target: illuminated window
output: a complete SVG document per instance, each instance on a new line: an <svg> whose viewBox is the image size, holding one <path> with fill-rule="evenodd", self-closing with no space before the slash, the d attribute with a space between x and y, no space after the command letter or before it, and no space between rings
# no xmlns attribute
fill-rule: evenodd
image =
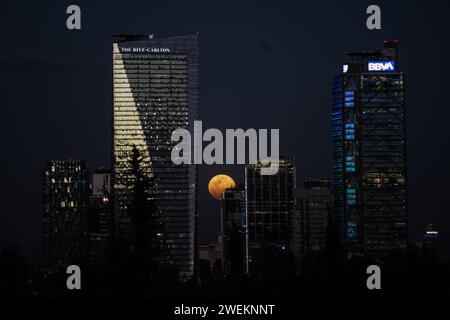
<svg viewBox="0 0 450 320"><path fill-rule="evenodd" d="M345 96L354 96L354 91L345 91Z"/></svg>
<svg viewBox="0 0 450 320"><path fill-rule="evenodd" d="M347 204L350 205L355 205L356 203L356 188L348 188L346 192Z"/></svg>
<svg viewBox="0 0 450 320"><path fill-rule="evenodd" d="M352 222L348 222L347 227L347 234L348 238L356 238L357 236L357 224Z"/></svg>

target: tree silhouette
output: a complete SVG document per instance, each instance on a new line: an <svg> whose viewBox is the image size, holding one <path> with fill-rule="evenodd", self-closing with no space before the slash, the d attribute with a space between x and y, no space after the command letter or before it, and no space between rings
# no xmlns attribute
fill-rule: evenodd
<svg viewBox="0 0 450 320"><path fill-rule="evenodd" d="M150 176L144 171L143 164L143 158L138 148L134 144L129 159L130 176L133 180L131 200L128 213L132 221L133 229L133 240L136 262L138 270L144 276L149 275L154 276L157 268L157 261L163 241L162 232L162 224L156 203L155 196L154 176Z"/></svg>
<svg viewBox="0 0 450 320"><path fill-rule="evenodd" d="M332 214L329 214L326 228L325 241L325 251L327 258L330 262L335 263L339 256L341 251L339 231L336 223L334 218Z"/></svg>
<svg viewBox="0 0 450 320"><path fill-rule="evenodd" d="M0 252L0 300L6 298L24 298L28 293L26 289L26 284L28 277L28 263L26 258L22 254L18 245L14 244L4 247Z"/></svg>
<svg viewBox="0 0 450 320"><path fill-rule="evenodd" d="M334 218L332 214L328 214L328 220L326 229L325 242L325 269L325 273L322 278L322 280L327 288L329 294L333 295L338 294L339 290L342 285L344 270L342 251L339 233L337 225Z"/></svg>

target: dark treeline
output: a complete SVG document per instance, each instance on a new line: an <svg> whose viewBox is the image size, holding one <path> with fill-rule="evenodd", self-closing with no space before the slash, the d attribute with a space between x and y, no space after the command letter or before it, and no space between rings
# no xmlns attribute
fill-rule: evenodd
<svg viewBox="0 0 450 320"><path fill-rule="evenodd" d="M198 280L178 281L174 272L156 270L149 266L145 272L146 262L132 253L114 259L102 270L79 261L82 272L82 290L68 290L66 286L67 275L63 269L50 275L31 265L21 253L19 247L11 244L0 251L0 299L151 299L172 300L180 299L184 301L199 300L203 301L234 298L263 299L271 298L287 300L308 299L378 298L397 299L402 298L427 299L436 298L443 299L450 298L450 265L434 258L413 246L405 253L394 254L381 261L364 258L345 259L341 256L324 252L312 257L305 258L302 275L295 275L290 260L279 261L277 273L263 273L259 279L242 276L225 276L218 273L212 273ZM381 290L368 290L366 286L366 267L375 263L381 267Z"/></svg>

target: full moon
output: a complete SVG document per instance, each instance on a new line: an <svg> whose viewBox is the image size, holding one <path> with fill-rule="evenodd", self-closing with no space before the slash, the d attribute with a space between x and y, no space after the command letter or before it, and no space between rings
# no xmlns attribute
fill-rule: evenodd
<svg viewBox="0 0 450 320"><path fill-rule="evenodd" d="M213 197L218 200L222 200L224 191L229 188L235 188L236 186L235 182L230 176L222 174L213 177L209 182L208 186L208 190L212 197Z"/></svg>

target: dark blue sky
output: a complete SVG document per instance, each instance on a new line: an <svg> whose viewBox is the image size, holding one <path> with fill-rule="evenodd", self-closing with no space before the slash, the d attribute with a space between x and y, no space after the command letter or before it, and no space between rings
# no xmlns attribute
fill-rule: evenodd
<svg viewBox="0 0 450 320"><path fill-rule="evenodd" d="M444 1L376 1L382 10L382 31L368 31L365 26L367 1L270 1L128 1L78 1L40 2L10 1L2 4L0 26L2 33L0 44L0 105L2 124L0 128L1 199L0 246L17 241L28 253L39 252L41 243L40 216L41 173L45 160L75 158L86 160L91 169L110 164L111 104L111 33L154 33L171 34L200 32L200 81L200 116L205 128L280 128L281 153L296 156L298 185L306 177L331 177L330 97L330 78L339 71L345 51L378 48L384 39L398 39L400 43L400 66L407 78L408 153L410 236L415 236L426 223L433 223L441 230L443 246L449 252L450 221L448 203L450 172L448 120L450 116L449 94L450 24L448 14L450 5ZM207 195L207 180L217 172L229 173L238 180L242 180L242 167L201 167L200 186L201 242L213 242L218 229L219 205ZM66 30L66 7L71 4L80 5L82 12L82 31Z"/></svg>

